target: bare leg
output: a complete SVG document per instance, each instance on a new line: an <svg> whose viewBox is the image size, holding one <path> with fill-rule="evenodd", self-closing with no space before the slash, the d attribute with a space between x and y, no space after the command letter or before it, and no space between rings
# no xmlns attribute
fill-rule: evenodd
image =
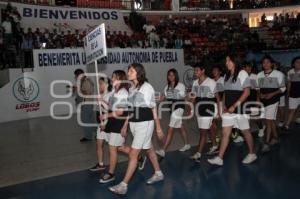
<svg viewBox="0 0 300 199"><path fill-rule="evenodd" d="M201 154L206 143L207 139L207 130L205 129L200 129L200 135L198 148L198 152Z"/></svg>
<svg viewBox="0 0 300 199"><path fill-rule="evenodd" d="M222 134L222 139L220 147L219 156L222 160L224 156L224 154L225 152L229 143L230 138L232 130L233 127L231 126L229 127L223 127Z"/></svg>
<svg viewBox="0 0 300 199"><path fill-rule="evenodd" d="M188 137L186 129L182 124L182 127L180 129L181 136L184 142L184 145L190 144L189 143Z"/></svg>
<svg viewBox="0 0 300 199"><path fill-rule="evenodd" d="M118 147L118 151L121 152L122 152L128 155L131 149L131 147L124 145L120 147Z"/></svg>
<svg viewBox="0 0 300 199"><path fill-rule="evenodd" d="M295 112L296 112L296 109L289 109L287 123L286 121L286 126L290 127L291 124L293 120Z"/></svg>
<svg viewBox="0 0 300 199"><path fill-rule="evenodd" d="M266 132L265 130L266 134L265 136L266 142L267 143L269 143L271 141L271 137L272 125L272 121L271 120L267 120L266 118Z"/></svg>
<svg viewBox="0 0 300 199"><path fill-rule="evenodd" d="M151 162L155 171L159 171L161 170L160 167L159 162L158 164L157 156L153 147L152 145L151 148L147 150L147 155Z"/></svg>
<svg viewBox="0 0 300 199"><path fill-rule="evenodd" d="M174 132L174 128L170 127L169 126L166 139L163 149L165 152L167 150L170 144L173 137Z"/></svg>
<svg viewBox="0 0 300 199"><path fill-rule="evenodd" d="M98 161L99 165L103 164L103 145L104 141L103 140L99 140L98 138L96 145L96 149Z"/></svg>
<svg viewBox="0 0 300 199"><path fill-rule="evenodd" d="M123 183L124 181L127 185L128 183L132 177L134 173L136 170L138 160L138 156L141 150L139 149L137 149L131 148L129 154L129 160L127 170L124 178L123 181Z"/></svg>
<svg viewBox="0 0 300 199"><path fill-rule="evenodd" d="M110 158L109 156L110 161L108 162L110 162L109 169L109 173L114 174L117 163L117 156L118 158L117 151L117 147L113 146L109 146L109 152Z"/></svg>
<svg viewBox="0 0 300 199"><path fill-rule="evenodd" d="M249 150L249 154L253 154L254 152L254 144L253 137L249 129L245 130L243 130L241 131L243 135L243 137L244 137L247 144L248 150Z"/></svg>
<svg viewBox="0 0 300 199"><path fill-rule="evenodd" d="M278 113L277 118L279 119L279 123L280 122L284 121L284 107L279 107L278 109Z"/></svg>
<svg viewBox="0 0 300 199"><path fill-rule="evenodd" d="M216 138L216 133L217 129L216 120L213 120L210 130L210 138L213 146L216 146L217 145Z"/></svg>
<svg viewBox="0 0 300 199"><path fill-rule="evenodd" d="M271 132L272 138L277 139L278 139L277 126L276 128L275 120L272 120L270 121L271 125Z"/></svg>

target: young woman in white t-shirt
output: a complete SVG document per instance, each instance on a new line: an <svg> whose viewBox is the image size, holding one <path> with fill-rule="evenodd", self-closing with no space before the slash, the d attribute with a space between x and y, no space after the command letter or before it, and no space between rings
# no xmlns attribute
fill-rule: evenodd
<svg viewBox="0 0 300 199"><path fill-rule="evenodd" d="M104 132L104 128L105 127L101 126L100 115L103 114L108 111L108 105L109 99L111 95L112 87L110 79L108 78L101 77L100 79L99 77L99 92L100 96L98 98L98 107L100 111L97 111L96 118L99 125L97 129L97 137L96 135L97 140L96 144L96 148L98 163L93 167L88 170L92 171L96 171L103 170L107 167L104 166L103 159L103 146L104 142L106 139L106 132Z"/></svg>
<svg viewBox="0 0 300 199"><path fill-rule="evenodd" d="M135 171L137 167L138 161L138 156L142 150L146 150L147 155L151 162L155 172L151 178L147 180L147 184L153 184L163 180L164 176L160 168L156 154L152 142L152 138L155 125L156 127L156 132L159 139L162 140L164 136L157 113L155 98L155 92L153 86L147 82L145 69L143 65L137 63L133 63L128 68L128 80L132 81L133 85L129 90L129 98L128 100L131 107L130 113L128 118L126 121L122 130L122 135L126 137L128 125L130 126L130 129L133 136L133 139L131 147L124 148L122 152L126 152L129 154L129 158L128 167L124 178L121 183L118 184L109 188L109 190L117 194L127 194L127 186Z"/></svg>

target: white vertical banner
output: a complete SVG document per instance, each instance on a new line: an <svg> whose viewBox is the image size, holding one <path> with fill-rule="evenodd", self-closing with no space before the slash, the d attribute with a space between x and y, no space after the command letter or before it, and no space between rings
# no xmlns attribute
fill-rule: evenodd
<svg viewBox="0 0 300 199"><path fill-rule="evenodd" d="M84 48L86 55L86 63L89 64L92 62L107 56L106 38L105 33L105 27L104 23L97 27L87 35L84 39Z"/></svg>

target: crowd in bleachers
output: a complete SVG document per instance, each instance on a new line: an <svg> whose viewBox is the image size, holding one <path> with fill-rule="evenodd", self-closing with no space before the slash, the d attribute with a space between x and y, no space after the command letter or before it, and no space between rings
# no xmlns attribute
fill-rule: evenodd
<svg viewBox="0 0 300 199"><path fill-rule="evenodd" d="M229 1L221 0L223 1L213 0L181 0L180 3L181 10L198 10L205 9L216 10L223 9L221 10L232 9L253 9L258 8L275 7L288 5L299 4L299 1L295 0L284 0L286 1L278 0L247 0L233 1Z"/></svg>
<svg viewBox="0 0 300 199"><path fill-rule="evenodd" d="M235 17L220 17L208 16L200 18L202 16L188 17L164 17L158 22L147 22L143 27L143 32L134 32L130 35L126 32L107 31L107 44L109 48L175 48L179 49L183 47L186 63L195 63L200 61L215 62L225 54L228 49L244 54L250 51L255 51L275 49L300 48L300 14L292 14L278 15L276 14L271 25L266 19L265 15L262 16L260 28L250 29L246 21L241 16ZM2 20L0 34L0 46L1 58L0 62L2 67L17 67L18 57L21 64L26 67L32 67L32 49L41 48L51 49L60 48L74 48L83 46L83 39L87 31L51 29L39 30L39 28L33 30L30 28L23 30L20 25L21 17L17 10L8 4L5 10L2 11ZM17 57L17 59L12 59L12 57Z"/></svg>

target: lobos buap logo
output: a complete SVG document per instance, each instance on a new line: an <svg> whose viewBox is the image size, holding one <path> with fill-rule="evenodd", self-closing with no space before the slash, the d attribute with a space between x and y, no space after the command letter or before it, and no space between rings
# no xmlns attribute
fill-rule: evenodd
<svg viewBox="0 0 300 199"><path fill-rule="evenodd" d="M33 101L39 96L40 89L38 84L37 81L32 78L28 77L21 77L14 82L13 87L13 92L14 96L17 100L21 102L21 104L17 104L16 107L17 110L25 110L26 112L30 112L39 110L40 104L40 102Z"/></svg>

